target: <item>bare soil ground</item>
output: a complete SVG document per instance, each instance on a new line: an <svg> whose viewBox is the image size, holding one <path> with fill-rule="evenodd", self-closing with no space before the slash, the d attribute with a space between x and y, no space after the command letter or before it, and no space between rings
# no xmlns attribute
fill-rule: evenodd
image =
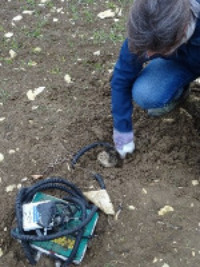
<svg viewBox="0 0 200 267"><path fill-rule="evenodd" d="M95 234L81 266L88 267L117 267L121 266L142 267L154 266L159 267L200 267L200 193L199 189L200 167L200 118L200 91L198 83L191 84L191 96L184 105L165 117L157 119L149 118L145 112L136 107L133 116L137 148L132 158L126 159L122 167L105 169L96 162L97 151L88 152L80 162L81 168L71 171L66 167L72 155L85 145L97 141L112 142L112 120L110 112L110 87L109 83L110 73L117 58L120 47L125 34L125 25L130 1L110 0L67 0L45 1L23 0L1 0L0 5L0 152L5 157L0 163L0 258L0 266L30 267L18 242L10 237L10 233L15 217L14 205L18 187L35 184L32 174L43 174L44 178L54 175L60 175L72 181L82 189L95 185L90 175L90 169L102 174L116 211L121 210L117 218L108 217L101 213ZM114 18L101 19L96 15L110 8L115 14ZM158 215L158 211L166 205L172 206L174 210L162 216ZM54 266L54 261L44 256L38 266ZM34 100L30 100L30 91L40 87L41 91Z"/></svg>

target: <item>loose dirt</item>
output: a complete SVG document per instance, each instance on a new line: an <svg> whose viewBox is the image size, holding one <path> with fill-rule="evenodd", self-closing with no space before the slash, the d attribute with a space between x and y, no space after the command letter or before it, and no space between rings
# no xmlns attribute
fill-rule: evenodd
<svg viewBox="0 0 200 267"><path fill-rule="evenodd" d="M149 118L146 113L136 106L133 117L136 142L136 150L132 157L124 161L123 165L115 168L103 168L96 160L99 149L86 153L75 170L69 168L71 156L85 145L98 141L106 141L112 143L112 121L110 109L110 89L109 80L113 66L117 58L122 41L125 35L125 27L130 1L80 0L66 1L2 0L0 4L0 54L0 152L3 156L0 165L0 234L0 266L30 267L25 257L19 243L11 238L10 231L15 222L15 198L19 187L36 183L32 175L42 174L44 178L55 175L59 175L73 182L83 190L97 186L91 177L90 170L101 173L118 216L114 218L100 213L100 218L93 238L81 266L86 267L117 267L121 266L142 267L183 267L188 266L199 267L200 259L200 193L199 189L200 167L200 118L200 87L198 82L191 84L191 94L186 103L167 116L157 119ZM114 17L101 19L96 15L110 8L115 13ZM39 87L45 87L43 91L37 94L34 100L30 100L26 94L30 89L32 93ZM38 266L54 266L54 261L43 256ZM162 216L157 213L167 205L174 209ZM21 19L12 19L21 14ZM9 185L15 185L10 189Z"/></svg>

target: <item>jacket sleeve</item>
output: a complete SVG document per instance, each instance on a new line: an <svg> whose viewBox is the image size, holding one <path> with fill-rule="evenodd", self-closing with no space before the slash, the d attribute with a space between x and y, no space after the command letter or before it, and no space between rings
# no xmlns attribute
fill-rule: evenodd
<svg viewBox="0 0 200 267"><path fill-rule="evenodd" d="M128 132L132 131L132 114L133 110L132 97L132 89L133 83L139 73L142 69L142 62L139 61L138 57L130 52L128 48L128 40L126 39L123 44L120 53L119 57L115 66L111 82L112 96L112 111L114 128L121 132Z"/></svg>

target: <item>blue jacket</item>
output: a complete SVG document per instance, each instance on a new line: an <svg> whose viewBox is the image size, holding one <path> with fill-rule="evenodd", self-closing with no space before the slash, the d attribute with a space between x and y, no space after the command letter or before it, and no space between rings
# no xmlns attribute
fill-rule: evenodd
<svg viewBox="0 0 200 267"><path fill-rule="evenodd" d="M143 63L147 60L144 58L143 60L139 60L137 56L129 51L128 44L128 40L126 39L123 44L121 49L120 54L114 69L113 76L111 81L112 95L112 108L113 122L114 128L121 132L128 132L132 131L132 114L133 110L132 97L132 87L135 80L142 69ZM187 66L193 72L200 76L200 12L197 16L197 20L195 30L188 42L182 45L178 48L176 52L169 56L167 59L172 59L178 61ZM200 0L195 0L198 1L200 4Z"/></svg>

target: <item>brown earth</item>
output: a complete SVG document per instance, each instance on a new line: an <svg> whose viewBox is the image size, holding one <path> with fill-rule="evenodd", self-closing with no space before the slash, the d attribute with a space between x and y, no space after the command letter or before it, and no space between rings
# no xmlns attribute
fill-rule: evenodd
<svg viewBox="0 0 200 267"><path fill-rule="evenodd" d="M200 122L199 118L200 104L200 87L196 82L191 87L191 96L184 105L165 117L157 119L149 118L144 111L136 107L133 117L137 148L133 156L125 161L121 167L105 169L96 162L97 150L85 154L80 163L81 167L71 172L67 166L72 155L85 145L97 141L105 141L112 142L112 120L110 112L110 88L109 83L110 73L117 58L121 43L125 35L125 22L131 1L79 0L48 1L41 6L40 1L28 0L5 1L0 2L0 34L1 38L0 49L0 153L4 155L4 160L0 162L0 210L0 255L1 253L0 266L29 266L19 243L11 238L10 231L14 224L15 215L14 206L17 189L6 192L7 186L14 185L28 186L35 183L32 174L43 174L44 178L54 175L60 175L72 181L82 189L95 185L90 174L91 169L103 175L106 186L118 215L117 219L100 213L100 217L95 234L81 266L86 267L112 267L116 266L147 267L151 266L160 267L200 267L200 194L199 190L200 158L199 150L200 146ZM117 7L122 8L122 17L119 12L114 18L100 19L97 14L110 8L115 11ZM28 99L27 92L39 87L46 87L32 102ZM174 210L161 217L157 212L166 205L172 206ZM54 266L53 260L43 256L38 266ZM67 73L72 79L69 84L63 79ZM11 58L9 52L12 48L16 53L16 57ZM32 15L23 13L24 9L35 11ZM23 19L16 21L11 19L21 14ZM9 38L4 35L11 31L14 35ZM100 50L100 55L93 53ZM39 46L41 51L35 50Z"/></svg>

